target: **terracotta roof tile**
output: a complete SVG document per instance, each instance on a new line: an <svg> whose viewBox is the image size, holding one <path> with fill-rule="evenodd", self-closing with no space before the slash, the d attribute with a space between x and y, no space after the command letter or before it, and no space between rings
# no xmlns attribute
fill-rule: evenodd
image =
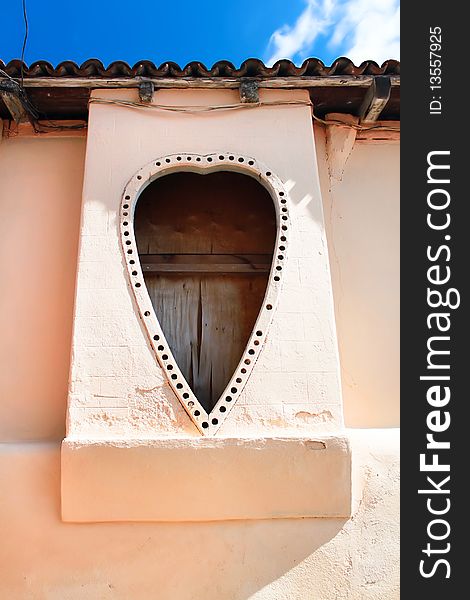
<svg viewBox="0 0 470 600"><path fill-rule="evenodd" d="M400 75L400 63L395 60L387 60L380 66L372 60L366 61L357 66L349 59L343 57L335 60L330 66L326 66L319 58L308 58L299 67L289 60L279 60L271 67L266 66L261 60L252 58L245 60L238 69L230 61L218 61L211 68L207 68L203 63L194 61L183 67L173 62L165 62L158 66L147 60L138 61L133 67L122 61L115 61L105 67L99 59L90 59L79 65L71 61L64 61L54 67L51 63L42 60L31 63L29 66L23 63L23 78L47 77L128 78L141 76L154 78L163 77L212 77L258 77L262 78L312 76L321 77L338 76L385 75ZM13 60L6 64L0 61L0 68L12 77L19 77L21 72L21 61Z"/></svg>

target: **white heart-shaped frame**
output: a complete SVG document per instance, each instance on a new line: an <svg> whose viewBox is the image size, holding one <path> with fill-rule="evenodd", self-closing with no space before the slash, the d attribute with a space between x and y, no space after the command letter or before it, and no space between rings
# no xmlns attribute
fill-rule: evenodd
<svg viewBox="0 0 470 600"><path fill-rule="evenodd" d="M119 223L120 241L129 281L141 319L158 362L168 378L169 383L179 400L201 433L206 436L215 434L235 404L245 385L261 352L278 300L287 257L288 239L290 228L287 191L278 177L269 169L251 157L229 152L220 152L204 155L185 153L168 155L152 161L137 172L126 185L121 202ZM154 179L179 171L188 171L198 173L206 173L218 171L235 171L253 177L267 189L271 196L275 207L277 231L272 263L263 303L241 359L224 391L210 413L206 412L192 391L175 360L164 335L149 296L140 263L134 231L134 217L136 204L141 193Z"/></svg>

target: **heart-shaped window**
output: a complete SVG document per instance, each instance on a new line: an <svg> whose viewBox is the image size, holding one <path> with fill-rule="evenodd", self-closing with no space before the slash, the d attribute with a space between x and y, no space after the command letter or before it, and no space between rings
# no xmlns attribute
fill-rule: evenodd
<svg viewBox="0 0 470 600"><path fill-rule="evenodd" d="M272 315L285 262L287 238L287 198L277 179L266 169L260 170L253 159L229 154L204 156L183 154L157 160L137 174L126 188L121 209L122 244L131 283L141 315L157 357L178 397L201 431L206 434L215 433L242 391L260 353ZM240 169L240 162L246 163L250 171ZM161 167L156 178L155 167Z"/></svg>

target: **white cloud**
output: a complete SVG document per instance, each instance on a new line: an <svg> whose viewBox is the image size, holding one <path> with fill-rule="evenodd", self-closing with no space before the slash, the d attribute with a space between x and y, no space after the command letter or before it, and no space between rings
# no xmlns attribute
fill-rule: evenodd
<svg viewBox="0 0 470 600"><path fill-rule="evenodd" d="M400 9L398 0L351 0L343 5L340 18L336 25L331 41L333 47L337 47L346 41L350 40L345 53L356 65L367 59L373 59L380 63L390 58L398 59L400 55Z"/></svg>
<svg viewBox="0 0 470 600"><path fill-rule="evenodd" d="M318 35L325 32L331 24L330 15L333 9L335 0L307 0L307 6L297 19L293 26L285 25L272 34L269 42L268 51L270 50L270 57L266 62L269 66L278 60L284 58L293 58L300 54L308 53Z"/></svg>
<svg viewBox="0 0 470 600"><path fill-rule="evenodd" d="M399 19L400 15L399 0L306 0L306 7L292 26L286 25L272 33L268 48L270 56L266 63L271 64L281 58L289 58L297 62L309 55L319 35L324 35L329 48L335 50L338 55L346 55L358 64L367 59L373 59L380 63L389 58L400 58L399 33Z"/></svg>

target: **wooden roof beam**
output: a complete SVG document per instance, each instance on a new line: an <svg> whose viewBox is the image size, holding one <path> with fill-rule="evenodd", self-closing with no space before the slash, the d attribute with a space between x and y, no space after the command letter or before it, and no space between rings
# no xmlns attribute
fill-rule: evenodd
<svg viewBox="0 0 470 600"><path fill-rule="evenodd" d="M110 88L138 88L142 82L153 82L155 89L168 88L224 88L239 89L242 78L230 77L161 77L151 78L145 77L125 78L41 77L24 78L23 84L24 88L87 88L91 89ZM251 79L257 82L259 88L278 89L286 88L291 89L325 87L370 87L376 77L370 75L354 76L299 76L263 78L257 77L243 79L247 80ZM388 78L392 87L398 87L400 83L400 76L392 76Z"/></svg>
<svg viewBox="0 0 470 600"><path fill-rule="evenodd" d="M390 77L386 76L375 76L365 95L364 99L359 109L359 117L360 123L368 123L377 121L390 97L392 87Z"/></svg>

